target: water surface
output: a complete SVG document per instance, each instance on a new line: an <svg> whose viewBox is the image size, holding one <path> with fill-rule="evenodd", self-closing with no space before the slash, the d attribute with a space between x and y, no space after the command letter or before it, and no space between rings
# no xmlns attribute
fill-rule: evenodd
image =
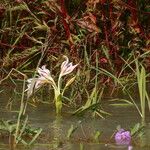
<svg viewBox="0 0 150 150"><path fill-rule="evenodd" d="M66 107L63 108L63 114L61 118L56 118L55 114L55 110L52 104L35 103L35 107L28 105L27 112L29 119L29 123L34 127L41 127L43 130L42 134L39 138L37 143L36 141L33 146L27 147L20 145L15 150L24 150L28 149L33 150L51 150L55 149L66 150L78 150L82 149L89 150L114 150L118 149L124 150L128 147L120 146L116 146L114 140L113 135L118 125L121 125L122 128L129 129L137 123L142 121L137 111L134 106L120 107L114 107L109 105L108 101L104 101L103 106L104 110L112 114L111 116L108 116L104 119L98 117L96 118L91 118L90 111L87 115L81 116L75 116L71 115L71 111ZM20 96L19 96L13 92L17 89L11 87L7 87L3 88L3 92L0 93L0 119L9 120L7 119L15 120L17 115L16 110L20 109L19 108ZM146 122L147 126L146 129L146 133L140 141L132 141L134 150L150 150L150 118L147 110L147 118ZM0 150L8 150L9 146L7 140L0 140ZM77 128L69 140L67 137L68 131L72 125ZM102 133L97 141L93 138L97 131ZM45 96L45 101L50 98Z"/></svg>

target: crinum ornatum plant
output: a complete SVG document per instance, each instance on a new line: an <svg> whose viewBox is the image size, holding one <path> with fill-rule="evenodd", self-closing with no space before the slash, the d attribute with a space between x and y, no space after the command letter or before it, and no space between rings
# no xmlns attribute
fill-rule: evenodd
<svg viewBox="0 0 150 150"><path fill-rule="evenodd" d="M38 89L43 85L47 83L51 85L53 87L54 91L54 96L56 111L57 114L60 114L62 109L62 97L64 92L66 88L67 87L74 81L75 77L74 77L67 81L63 89L62 90L61 84L63 75L64 76L71 73L77 66L79 64L73 65L71 61L70 63L69 60L67 56L62 56L66 59L65 60L63 63L62 61L61 68L57 83L55 82L51 75L51 74L50 70L46 68L46 65L44 65L40 68L37 69L38 74L36 74L36 77L32 78L31 78L27 80L28 84L27 86L28 88L26 89L28 97L30 97L32 94L34 90Z"/></svg>

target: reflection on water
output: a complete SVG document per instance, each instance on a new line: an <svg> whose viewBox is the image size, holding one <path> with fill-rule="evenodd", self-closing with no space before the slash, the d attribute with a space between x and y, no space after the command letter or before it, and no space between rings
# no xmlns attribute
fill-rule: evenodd
<svg viewBox="0 0 150 150"><path fill-rule="evenodd" d="M85 117L80 117L72 116L68 112L71 110L66 110L66 108L63 108L63 117L56 117L54 108L50 105L46 104L37 104L37 108L30 105L28 107L27 112L29 116L30 124L36 127L40 127L44 129L42 134L37 143L30 147L26 147L18 145L17 150L57 150L101 150L99 149L106 150L113 150L119 149L126 150L128 147L118 147L114 144L114 140L111 137L115 131L117 126L120 125L124 128L128 129L133 126L137 123L141 121L139 115L134 107L115 107L109 106L107 102L102 107L108 112L112 114L112 116L109 116L105 119L97 118L93 119L87 116ZM12 90L8 89L1 93L0 94L0 119L16 119L16 111L19 107L18 106L19 99L15 96L12 100L14 101L12 107L12 111L8 111L6 107L8 100L12 98ZM150 125L147 125L146 134L142 138L139 142L134 141L135 144L140 146L134 146L134 150L150 150ZM0 141L0 150L8 150L9 146L6 141ZM72 125L77 127L75 131L72 135L70 139L67 138L68 131ZM97 131L103 132L99 139L100 144L94 141L94 136ZM147 124L150 122L150 117L147 117ZM139 147L142 145L142 148Z"/></svg>

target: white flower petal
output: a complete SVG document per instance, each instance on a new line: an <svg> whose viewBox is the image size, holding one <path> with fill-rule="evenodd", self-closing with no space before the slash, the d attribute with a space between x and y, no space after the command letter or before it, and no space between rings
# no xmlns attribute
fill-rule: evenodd
<svg viewBox="0 0 150 150"><path fill-rule="evenodd" d="M34 89L35 89L35 90L41 87L41 85L42 85L48 81L43 77L39 76L38 78L31 78L27 80L28 84L27 85L27 89L26 88L25 93L27 91L27 94L29 98L33 93Z"/></svg>
<svg viewBox="0 0 150 150"><path fill-rule="evenodd" d="M63 66L66 66L69 62L69 60L67 56L62 56L66 59L61 65L61 69L65 67Z"/></svg>
<svg viewBox="0 0 150 150"><path fill-rule="evenodd" d="M28 81L26 82L31 83L33 79L33 78L30 78L26 80Z"/></svg>
<svg viewBox="0 0 150 150"><path fill-rule="evenodd" d="M69 64L69 60L67 56L64 56L66 60L62 63L61 68L60 77L61 77L70 73L75 69L78 64L77 65L73 65L71 61Z"/></svg>
<svg viewBox="0 0 150 150"><path fill-rule="evenodd" d="M63 75L69 74L75 69L77 65L72 65L74 66L71 66L68 68L67 69L64 73Z"/></svg>
<svg viewBox="0 0 150 150"><path fill-rule="evenodd" d="M51 76L50 72L47 68L46 70L46 65L44 65L40 68L38 68L38 72L40 76L45 76L43 77L48 78L48 76Z"/></svg>

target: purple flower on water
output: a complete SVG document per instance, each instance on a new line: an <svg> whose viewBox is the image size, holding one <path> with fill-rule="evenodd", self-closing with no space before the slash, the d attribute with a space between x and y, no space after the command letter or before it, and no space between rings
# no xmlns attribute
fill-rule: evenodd
<svg viewBox="0 0 150 150"><path fill-rule="evenodd" d="M117 145L130 145L131 141L131 135L130 131L126 131L123 129L119 129L117 133L115 135L115 140Z"/></svg>

